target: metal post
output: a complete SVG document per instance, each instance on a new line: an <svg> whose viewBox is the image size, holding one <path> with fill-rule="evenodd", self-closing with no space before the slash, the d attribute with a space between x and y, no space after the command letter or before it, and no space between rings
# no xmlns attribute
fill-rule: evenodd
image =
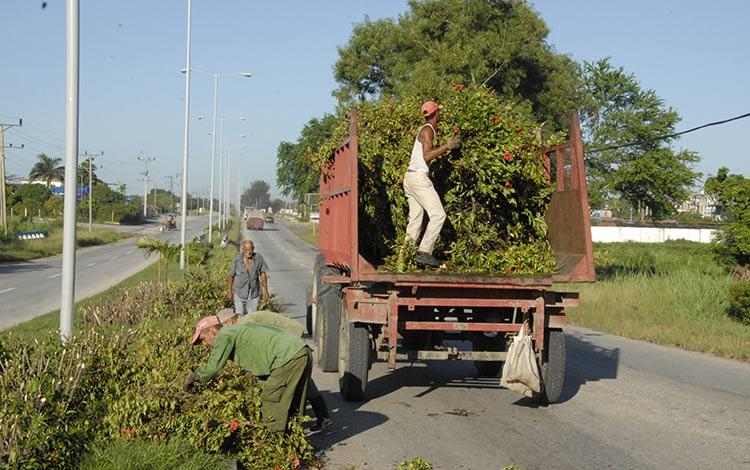
<svg viewBox="0 0 750 470"><path fill-rule="evenodd" d="M209 226L208 239L210 244L212 242L213 222L213 211L214 189L214 178L216 145L216 133L217 111L218 87L218 80L219 76L216 72L214 75L214 95L213 118L212 143L211 161L210 180L209 209Z"/></svg>
<svg viewBox="0 0 750 470"><path fill-rule="evenodd" d="M79 0L66 0L67 17L66 48L67 52L66 71L66 115L64 205L63 245L61 306L60 311L60 338L65 343L72 336L75 282L75 269L76 255L75 251L76 235L76 190L78 155L79 97Z"/></svg>
<svg viewBox="0 0 750 470"><path fill-rule="evenodd" d="M222 144L223 134L223 123L224 119L219 119L220 123L219 144L219 185L217 193L217 200L219 208L218 211L219 229L221 230L223 227L223 217L222 219L223 211L222 199L223 183L223 167L224 163L223 156L223 148Z"/></svg>
<svg viewBox="0 0 750 470"><path fill-rule="evenodd" d="M0 123L0 225L2 225L4 231L7 232L6 200L5 183L5 167L4 144L4 125Z"/></svg>
<svg viewBox="0 0 750 470"><path fill-rule="evenodd" d="M181 204L181 214L180 251L180 269L184 271L185 265L186 233L187 201L188 167L189 139L189 122L190 88L191 65L190 61L191 55L191 30L192 0L188 0L187 23L187 43L186 60L185 103L184 126L183 155L182 183Z"/></svg>
<svg viewBox="0 0 750 470"><path fill-rule="evenodd" d="M228 224L230 212L230 179L231 157L231 147L227 147L227 161L226 165L225 188L225 226Z"/></svg>
<svg viewBox="0 0 750 470"><path fill-rule="evenodd" d="M92 230L92 201L93 197L92 174L92 155L87 154L88 158L89 168L89 212L88 231L91 232Z"/></svg>

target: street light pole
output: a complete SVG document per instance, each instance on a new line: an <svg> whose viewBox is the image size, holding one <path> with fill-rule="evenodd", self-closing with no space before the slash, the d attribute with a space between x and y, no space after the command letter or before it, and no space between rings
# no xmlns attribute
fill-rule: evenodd
<svg viewBox="0 0 750 470"><path fill-rule="evenodd" d="M190 85L191 69L191 32L192 0L188 0L187 23L187 40L186 63L185 99L183 154L182 184L181 201L181 222L180 245L180 256L179 260L180 269L185 270L186 228L187 206L186 205L188 177L189 130Z"/></svg>
<svg viewBox="0 0 750 470"><path fill-rule="evenodd" d="M75 280L75 269L76 255L75 251L76 237L76 189L78 158L79 102L79 0L66 0L66 100L65 175L62 275L61 280L60 329L60 337L63 342L67 342L71 338L73 327L73 319Z"/></svg>
<svg viewBox="0 0 750 470"><path fill-rule="evenodd" d="M218 84L219 74L214 72L214 92L213 115L212 145L210 179L210 186L209 217L209 225L208 240L210 244L212 242L213 222L213 206L214 184L215 157L216 149L216 126L217 120Z"/></svg>

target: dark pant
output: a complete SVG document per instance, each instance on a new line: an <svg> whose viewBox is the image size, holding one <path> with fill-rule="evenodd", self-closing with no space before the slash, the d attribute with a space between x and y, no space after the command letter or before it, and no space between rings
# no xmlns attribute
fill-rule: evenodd
<svg viewBox="0 0 750 470"><path fill-rule="evenodd" d="M274 369L268 377L266 384L261 396L261 408L264 418L272 420L267 427L275 431L282 431L286 429L289 417L295 413L302 414L304 409L303 405L307 394L307 388L312 368L311 349L305 345L295 356L282 366Z"/></svg>

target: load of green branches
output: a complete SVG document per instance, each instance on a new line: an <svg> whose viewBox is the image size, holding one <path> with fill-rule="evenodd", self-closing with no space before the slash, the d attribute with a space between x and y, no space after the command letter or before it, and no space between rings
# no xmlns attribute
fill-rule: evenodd
<svg viewBox="0 0 750 470"><path fill-rule="evenodd" d="M541 149L557 143L564 137L556 133L544 139L530 109L513 102L504 102L488 88L457 85L439 99L443 108L434 146L440 145L453 135L460 134L463 140L461 148L430 162L430 176L446 210L447 218L434 253L439 258L444 258L448 272L468 273L533 275L554 272L555 261L549 244L544 216L552 191L545 170ZM402 183L416 135L424 123L419 109L423 98L413 96L398 100L386 99L357 106L359 129L359 243L363 256L384 271L409 272L418 270L414 261L416 249L405 236L408 209ZM324 171L333 151L348 135L348 121L342 119L334 134L311 158Z"/></svg>

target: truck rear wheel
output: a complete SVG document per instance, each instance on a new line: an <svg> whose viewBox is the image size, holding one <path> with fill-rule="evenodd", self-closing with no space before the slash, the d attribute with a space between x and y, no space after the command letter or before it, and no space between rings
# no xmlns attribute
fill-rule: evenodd
<svg viewBox="0 0 750 470"><path fill-rule="evenodd" d="M306 304L306 331L309 335L313 335L313 316L312 293L312 285L307 287Z"/></svg>
<svg viewBox="0 0 750 470"><path fill-rule="evenodd" d="M341 290L339 284L329 284L321 281L322 276L339 274L335 268L325 265L324 259L322 255L317 256L313 276L313 284L312 295L316 296L311 320L316 348L315 349L315 360L324 372L336 372L338 368L339 333L341 300Z"/></svg>
<svg viewBox="0 0 750 470"><path fill-rule="evenodd" d="M369 333L366 327L360 324L348 322L345 317L341 323L339 342L339 381L341 396L347 401L359 401L364 400L368 378L370 349Z"/></svg>
<svg viewBox="0 0 750 470"><path fill-rule="evenodd" d="M566 355L565 340L563 331L558 329L549 330L549 332L546 343L546 360L542 362L540 371L543 384L543 389L540 397L543 402L550 403L554 403L560 400L564 387L566 360Z"/></svg>
<svg viewBox="0 0 750 470"><path fill-rule="evenodd" d="M473 351L506 351L507 347L507 343L504 334L498 334L493 337L489 337L478 331L472 340ZM474 364L480 377L497 377L502 371L503 361L474 361Z"/></svg>

